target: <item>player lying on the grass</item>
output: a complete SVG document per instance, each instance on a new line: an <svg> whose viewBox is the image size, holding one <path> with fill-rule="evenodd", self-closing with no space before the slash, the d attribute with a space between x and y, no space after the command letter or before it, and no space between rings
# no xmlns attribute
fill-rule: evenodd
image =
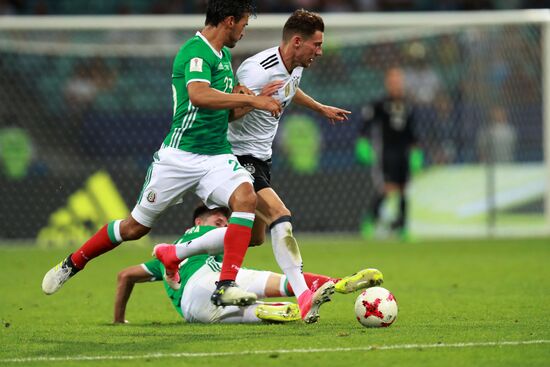
<svg viewBox="0 0 550 367"><path fill-rule="evenodd" d="M251 244L258 245L264 243L266 227L270 229L272 246L276 261L294 289L304 322L311 322L309 308L313 293L308 287L302 273L303 263L298 245L292 232L291 213L271 186L271 165L272 143L277 131L280 115L273 117L257 109L244 107L235 109L234 117L238 119L229 124L228 138L241 165L254 176L254 186L257 196L256 216L252 232ZM272 47L246 59L238 69L237 74L241 86L238 93L256 95L271 95L281 103L282 111L291 101L317 112L332 122L346 120L350 111L322 104L305 94L299 87L303 69L310 66L314 59L322 55L324 23L320 15L301 9L294 12L288 19L283 28L283 38L279 46ZM166 267L167 280L176 290L179 285L177 267L181 260L192 255L181 248L174 250L173 246L157 246L154 251Z"/></svg>
<svg viewBox="0 0 550 367"><path fill-rule="evenodd" d="M259 322L263 320L284 322L301 319L299 307L292 303L257 303L243 307L231 306L221 307L211 304L210 298L221 268L221 256L212 256L205 254L190 257L182 262L179 271L182 286L177 290L172 289L165 280L164 285L168 295L177 311L189 322L212 323L216 322L237 323L248 323ZM303 273L309 288L320 291L312 306L315 320L319 318L319 306L330 300L330 294L322 290L336 291L340 293L349 293L359 289L381 284L383 280L381 273L375 269L365 269L355 274L341 279L332 278L324 275ZM125 310L135 283L163 280L164 266L157 258L139 265L129 267L119 272L115 304L114 323L125 323ZM240 287L255 294L260 298L293 296L294 292L287 280L286 276L268 271L261 271L242 268L237 275L237 281ZM216 239L212 234L224 232L229 212L224 208L208 209L202 205L194 213L194 227L190 228L176 243L188 244L194 242ZM223 249L223 243L219 246L213 246L212 251Z"/></svg>

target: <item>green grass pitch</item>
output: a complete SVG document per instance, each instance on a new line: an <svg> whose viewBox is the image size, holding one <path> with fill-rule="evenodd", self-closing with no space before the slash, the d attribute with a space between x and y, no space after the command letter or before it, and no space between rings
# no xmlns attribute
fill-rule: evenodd
<svg viewBox="0 0 550 367"><path fill-rule="evenodd" d="M179 319L159 283L137 285L127 310L128 325L111 325L117 271L149 259L150 248L126 244L93 262L53 296L42 295L40 286L43 274L66 254L66 250L6 245L0 247L0 366L189 366L193 365L258 366L351 366L355 365L444 366L549 366L550 359L550 239L471 240L410 243L368 242L348 237L302 238L298 235L306 270L340 277L365 267L376 267L383 271L385 278L384 286L394 293L400 306L397 322L387 329L365 329L356 322L353 310L355 295L335 294L331 303L323 306L320 321L312 326L298 322L284 325L210 325L188 324ZM245 263L249 268L277 270L269 244L249 250Z"/></svg>

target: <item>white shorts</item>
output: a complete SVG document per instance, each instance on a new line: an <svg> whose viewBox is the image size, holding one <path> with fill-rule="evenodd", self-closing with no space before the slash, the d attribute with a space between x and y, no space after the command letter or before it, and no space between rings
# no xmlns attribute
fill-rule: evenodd
<svg viewBox="0 0 550 367"><path fill-rule="evenodd" d="M251 318L246 315L247 308L252 306L244 307L233 306L219 307L215 306L211 303L210 298L216 287L215 283L219 278L220 273L211 269L208 265L204 265L190 278L186 284L184 289L180 306L185 319L189 322L207 323L228 322L251 322ZM268 271L260 271L241 268L238 273L236 280L239 287L250 292L257 294L258 298L265 298L265 288L269 277L272 273Z"/></svg>
<svg viewBox="0 0 550 367"><path fill-rule="evenodd" d="M189 191L193 191L209 208L220 206L229 207L229 198L239 185L246 182L252 183L254 178L238 162L237 158L231 154L226 154L210 156L192 153L173 148L167 147L161 149L154 154L154 160L149 169L141 192L136 205L132 211L132 217L142 225L151 228L159 216L170 206L181 202L183 195Z"/></svg>

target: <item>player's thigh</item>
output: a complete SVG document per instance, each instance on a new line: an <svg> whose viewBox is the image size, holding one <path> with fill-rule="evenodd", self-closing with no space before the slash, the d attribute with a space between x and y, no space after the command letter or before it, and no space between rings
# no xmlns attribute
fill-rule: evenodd
<svg viewBox="0 0 550 367"><path fill-rule="evenodd" d="M252 186L253 179L249 172L242 167L235 156L231 154L224 154L222 155L210 156L205 165L206 173L200 180L197 187L196 193L207 206L211 208L217 206L222 206L229 207L229 200L234 191L243 183L248 183Z"/></svg>
<svg viewBox="0 0 550 367"><path fill-rule="evenodd" d="M215 283L219 277L219 272L215 272L207 265L203 265L188 281L185 286L182 296L181 305L181 309L185 319L189 322L208 323L218 322L220 318L223 308L214 306L211 302L210 298L215 289Z"/></svg>
<svg viewBox="0 0 550 367"><path fill-rule="evenodd" d="M236 156L242 166L253 176L254 182L253 186L255 191L257 192L265 188L271 188L271 160L264 161L252 156L248 155L242 156Z"/></svg>
<svg viewBox="0 0 550 367"><path fill-rule="evenodd" d="M140 193L135 207L132 213L132 217L138 222L148 227L152 227L157 218L162 214L167 207L180 202L182 197L187 191L194 190L205 173L204 168L204 163L208 156L199 155L172 148L164 148L155 153L153 162L148 169L144 184Z"/></svg>
<svg viewBox="0 0 550 367"><path fill-rule="evenodd" d="M261 218L269 225L275 220L282 216L286 216L291 215L290 211L287 208L282 200L275 191L271 188L264 188L256 193L257 195L257 205L256 210L260 218Z"/></svg>

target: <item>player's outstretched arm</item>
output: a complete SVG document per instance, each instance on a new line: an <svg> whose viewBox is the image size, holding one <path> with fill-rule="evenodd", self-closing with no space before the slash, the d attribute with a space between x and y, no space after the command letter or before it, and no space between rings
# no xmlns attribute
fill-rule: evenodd
<svg viewBox="0 0 550 367"><path fill-rule="evenodd" d="M239 107L249 107L269 111L272 115L277 116L281 114L281 104L272 97L266 96L258 96L236 93L224 93L210 87L208 83L202 82L191 82L187 87L190 101L195 107L213 109L231 109Z"/></svg>
<svg viewBox="0 0 550 367"><path fill-rule="evenodd" d="M293 100L296 103L319 113L327 118L333 124L337 121L341 122L347 120L348 120L348 115L351 114L351 111L346 110L331 106L321 104L298 88L294 97Z"/></svg>
<svg viewBox="0 0 550 367"><path fill-rule="evenodd" d="M284 84L284 81L275 81L269 83L264 86L259 95L262 96L271 96L277 92L280 87ZM254 109L251 107L242 107L240 108L234 108L230 114L229 121L233 121L239 119ZM239 84L233 89L232 93L243 94L255 96L254 92L244 86Z"/></svg>
<svg viewBox="0 0 550 367"><path fill-rule="evenodd" d="M114 319L113 323L125 323L129 322L125 318L125 314L126 306L131 295L135 283L150 281L151 279L151 274L147 273L140 265L136 265L124 269L118 274L117 281L117 287L115 299Z"/></svg>

